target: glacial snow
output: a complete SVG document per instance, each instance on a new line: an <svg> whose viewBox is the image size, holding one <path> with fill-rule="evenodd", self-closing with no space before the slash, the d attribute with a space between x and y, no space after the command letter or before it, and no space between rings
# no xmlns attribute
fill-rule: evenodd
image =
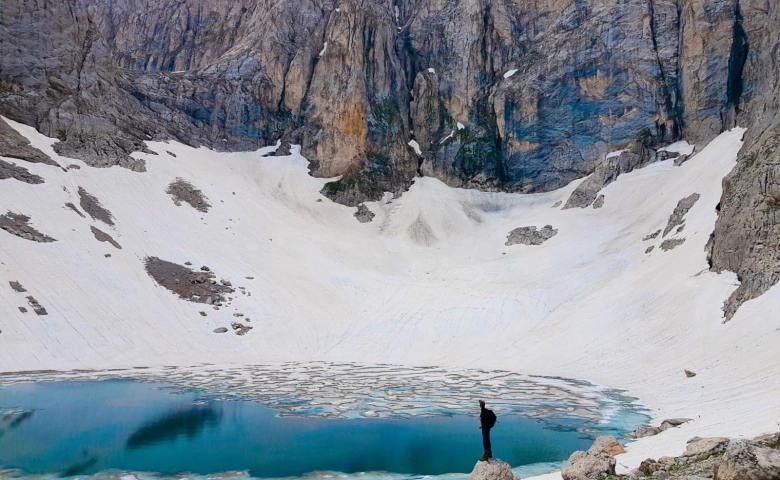
<svg viewBox="0 0 780 480"><path fill-rule="evenodd" d="M146 161L146 174L119 168L95 169L55 154L50 140L28 127L8 122L60 164L82 166L68 171L41 164L23 164L46 181L42 186L0 180L0 210L28 214L34 227L59 241L40 245L0 230L0 371L129 368L136 366L273 364L280 362L332 361L507 370L523 373L585 379L612 388L623 388L646 404L654 418L689 417L695 421L630 445L617 464L632 468L649 456L680 454L692 435L748 436L775 430L780 401L775 380L780 372L780 288L746 303L731 321L723 325L721 305L737 285L736 275L709 272L704 249L714 225L723 177L733 168L744 130L726 131L679 168L667 160L621 176L602 191L607 200L602 209L552 209L554 203L566 200L579 181L555 192L530 195L489 193L451 188L433 178L419 178L403 196L365 204L377 217L365 225L354 220L354 209L332 203L318 193L327 180L310 177L298 147L287 157L263 157L276 147L241 153L221 153L175 143L147 142L158 155L135 153ZM146 255L207 266L253 295L237 295L231 308L199 314L205 306L184 301L156 284L142 268ZM98 225L124 247L119 250L94 238L89 228L97 223L66 208L65 203L76 203L79 186L94 194L116 219L115 226ZM669 236L687 241L666 253L657 247L663 239L641 240L664 226L678 201L694 192L702 196L686 216L684 231ZM164 191L179 176L201 190L214 206L207 214L174 202ZM541 246L504 246L507 234L516 227L554 225L560 233ZM228 325L237 310L252 318L254 330L244 336L213 334L215 328ZM17 280L50 312L47 316L19 312L25 298L7 286ZM685 368L698 372L694 379L684 376Z"/></svg>

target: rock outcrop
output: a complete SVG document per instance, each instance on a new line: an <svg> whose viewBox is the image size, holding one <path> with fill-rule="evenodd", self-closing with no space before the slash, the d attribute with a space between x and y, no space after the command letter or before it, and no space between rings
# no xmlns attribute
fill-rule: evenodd
<svg viewBox="0 0 780 480"><path fill-rule="evenodd" d="M650 146L682 137L706 140L733 123L741 91L736 87L744 60L736 58L744 35L734 25L749 22L736 0L671 0L577 3L481 0L370 2L359 0L292 2L244 0L227 4L210 0L175 1L123 0L109 8L82 0L46 6L2 0L3 21L0 38L7 51L0 74L0 112L62 140L54 146L61 155L77 157L94 166L120 165L142 172L145 163L129 155L134 151L145 151L144 140L169 138L222 150L246 150L281 139L301 144L316 176L345 176L323 192L348 206L405 188L418 171L457 186L524 192L551 190L592 172L608 152L631 145ZM408 144L413 138L419 146L421 159Z"/></svg>
<svg viewBox="0 0 780 480"><path fill-rule="evenodd" d="M656 435L671 428L677 427L692 420L688 418L674 418L662 421L660 425L656 427L656 426L645 425L641 426L634 431L627 434L628 437L637 439Z"/></svg>
<svg viewBox="0 0 780 480"><path fill-rule="evenodd" d="M759 296L780 280L780 217L776 214L780 198L780 13L775 0L678 0L575 2L515 0L379 0L312 0L301 2L187 0L119 0L106 5L82 0L46 3L0 0L0 114L61 140L53 146L61 156L79 158L94 167L120 166L144 172L146 162L129 154L136 151L149 152L144 141L171 139L221 150L249 150L278 141L300 144L314 175L339 178L323 187L323 194L349 207L406 189L417 174L433 176L452 186L516 192L548 191L590 174L565 205L569 208L593 204L600 189L619 174L655 161L654 148L682 138L701 144L737 124L750 128L737 167L727 178L709 258L714 271L735 271L741 284L724 306L727 320L746 301ZM0 156L52 164L49 158L0 121ZM38 181L4 164L5 177ZM623 149L628 151L607 159L609 153Z"/></svg>
<svg viewBox="0 0 780 480"><path fill-rule="evenodd" d="M542 229L538 229L536 226L520 227L513 230L509 233L505 245L508 246L519 244L528 245L540 245L556 235L559 232L550 225L546 225Z"/></svg>
<svg viewBox="0 0 780 480"><path fill-rule="evenodd" d="M780 437L780 433L751 440L720 438L694 438L689 441L687 450L683 455L675 458L663 457L657 460L650 458L643 461L638 468L627 475L619 475L614 478L632 480L651 475L657 479L680 480L695 480L712 477L716 480L774 480L780 477L780 452L775 445L766 443L767 438Z"/></svg>
<svg viewBox="0 0 780 480"><path fill-rule="evenodd" d="M470 475L470 480L519 480L519 478L514 476L510 465L498 459L490 459L486 461L478 461Z"/></svg>
<svg viewBox="0 0 780 480"><path fill-rule="evenodd" d="M562 469L561 473L563 480L595 480L610 475L615 475L616 460L613 456L626 452L615 438L609 437L599 437L588 451L584 452L580 451L574 452L569 458L569 466Z"/></svg>

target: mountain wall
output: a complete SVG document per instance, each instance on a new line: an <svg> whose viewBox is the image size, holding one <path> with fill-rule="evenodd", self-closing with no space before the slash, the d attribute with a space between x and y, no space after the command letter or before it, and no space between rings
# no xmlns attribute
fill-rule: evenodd
<svg viewBox="0 0 780 480"><path fill-rule="evenodd" d="M777 0L238 0L111 0L97 4L84 0L0 1L0 113L58 139L57 152L99 167L118 165L142 171L145 163L130 156L131 151L147 151L143 141L172 139L220 150L247 150L278 141L301 144L314 176L339 177L322 190L335 201L353 206L389 191L400 195L417 175L433 176L452 186L526 193L553 190L593 172L608 152L626 148L637 152L683 138L701 145L735 124L749 127L748 140L739 165L727 180L710 254L713 269L736 271L744 283L726 311L770 287L780 278L777 209L780 202L777 113L780 28Z"/></svg>

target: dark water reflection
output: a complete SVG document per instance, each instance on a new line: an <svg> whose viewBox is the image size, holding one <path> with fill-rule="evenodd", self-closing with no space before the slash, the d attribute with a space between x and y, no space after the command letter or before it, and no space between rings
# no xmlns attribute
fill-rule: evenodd
<svg viewBox="0 0 780 480"><path fill-rule="evenodd" d="M131 434L127 442L127 449L135 449L164 442L172 442L182 435L191 440L201 433L206 427L218 427L221 421L221 412L210 406L201 407L197 406L183 410L173 410L158 418L144 424Z"/></svg>

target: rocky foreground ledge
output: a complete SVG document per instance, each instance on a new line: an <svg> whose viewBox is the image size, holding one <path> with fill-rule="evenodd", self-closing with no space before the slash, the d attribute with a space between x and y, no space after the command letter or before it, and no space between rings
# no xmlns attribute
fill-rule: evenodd
<svg viewBox="0 0 780 480"><path fill-rule="evenodd" d="M569 457L569 466L562 469L561 474L563 480L636 480L643 478L662 480L780 480L780 433L759 436L751 440L731 439L723 437L705 438L695 437L688 441L686 451L679 457L648 458L638 468L624 475L618 475L615 470L616 462L615 456L625 452L620 443L612 437L599 437L587 452L577 451ZM513 473L509 464L497 459L477 462L469 480L519 480Z"/></svg>
<svg viewBox="0 0 780 480"><path fill-rule="evenodd" d="M638 468L625 475L617 475L615 471L616 460L614 456L624 452L622 447L613 437L599 437L587 452L574 452L569 459L570 466L563 468L561 474L564 480L592 480L599 479L616 480L620 479L633 480L650 477L661 480L673 479L688 480L701 480L711 478L718 480L780 480L780 432L749 440L724 438L726 437L704 438L695 437L689 440L685 453L678 457L662 457L656 460L651 458L644 460Z"/></svg>

